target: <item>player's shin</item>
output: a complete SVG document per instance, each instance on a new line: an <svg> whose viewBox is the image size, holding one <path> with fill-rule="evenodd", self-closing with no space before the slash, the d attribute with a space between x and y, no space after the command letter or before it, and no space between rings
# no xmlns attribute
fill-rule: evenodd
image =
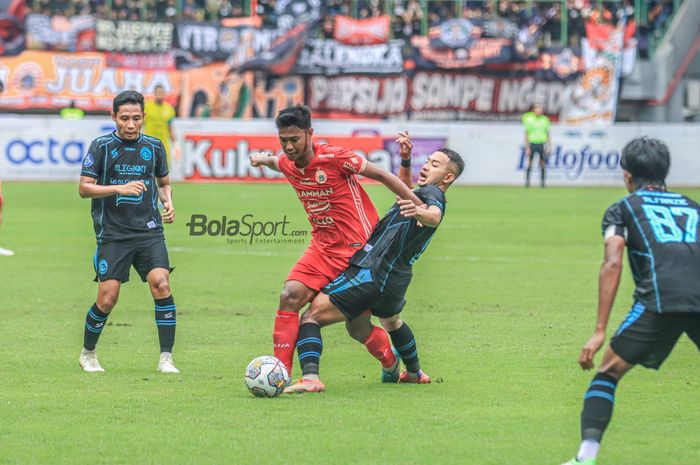
<svg viewBox="0 0 700 465"><path fill-rule="evenodd" d="M593 379L584 397L584 401L583 410L581 414L581 428L582 442L577 459L580 461L595 459L597 455L599 444L612 416L617 380L608 374L602 373L597 373Z"/></svg>
<svg viewBox="0 0 700 465"><path fill-rule="evenodd" d="M299 317L297 312L278 310L275 319L273 333L273 346L274 356L283 362L290 376L292 372L294 351L299 334Z"/></svg>
<svg viewBox="0 0 700 465"><path fill-rule="evenodd" d="M319 378L319 365L323 346L320 326L316 323L305 323L299 326L298 340L296 344L299 360L302 371L302 378Z"/></svg>
<svg viewBox="0 0 700 465"><path fill-rule="evenodd" d="M372 330L370 334L363 342L369 353L374 357L382 364L383 368L390 368L394 366L396 362L396 357L393 353L389 339L386 332L381 328L376 326L372 326Z"/></svg>
<svg viewBox="0 0 700 465"><path fill-rule="evenodd" d="M171 353L173 348L176 329L176 307L172 295L163 299L155 299L155 319L158 331L161 352Z"/></svg>
<svg viewBox="0 0 700 465"><path fill-rule="evenodd" d="M90 351L95 350L96 345L108 318L108 314L101 311L95 302L87 312L84 333L84 348Z"/></svg>
<svg viewBox="0 0 700 465"><path fill-rule="evenodd" d="M417 348L415 338L413 333L409 326L404 322L398 329L389 332L389 335L394 346L398 352L408 372L417 373L420 371L420 366Z"/></svg>

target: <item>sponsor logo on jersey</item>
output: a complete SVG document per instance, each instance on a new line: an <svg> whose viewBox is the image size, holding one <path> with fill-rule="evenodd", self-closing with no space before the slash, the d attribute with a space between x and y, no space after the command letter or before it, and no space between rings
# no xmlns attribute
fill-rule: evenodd
<svg viewBox="0 0 700 465"><path fill-rule="evenodd" d="M318 169L315 174L315 179L319 184L323 184L328 180L326 172L320 169Z"/></svg>
<svg viewBox="0 0 700 465"><path fill-rule="evenodd" d="M124 148L125 151L135 152L136 150L136 148L134 147L127 146L125 147Z"/></svg>
<svg viewBox="0 0 700 465"><path fill-rule="evenodd" d="M346 161L343 163L343 167L355 173L357 173L358 169L357 166L354 166Z"/></svg>
<svg viewBox="0 0 700 465"><path fill-rule="evenodd" d="M117 149L112 149L111 153L112 157L112 158L116 158L118 155L118 153Z"/></svg>
<svg viewBox="0 0 700 465"><path fill-rule="evenodd" d="M332 217L321 217L319 218L311 218L311 220L315 225L320 226L329 226L334 224L334 221Z"/></svg>
<svg viewBox="0 0 700 465"><path fill-rule="evenodd" d="M331 209L331 202L327 199L308 199L304 201L304 205L306 210L309 214L318 214L323 213Z"/></svg>
<svg viewBox="0 0 700 465"><path fill-rule="evenodd" d="M83 166L84 168L88 168L94 165L94 159L92 154L90 153L88 153L83 162Z"/></svg>
<svg viewBox="0 0 700 465"><path fill-rule="evenodd" d="M141 156L144 161L150 161L152 157L152 153L150 149L147 147L142 147L140 153Z"/></svg>
<svg viewBox="0 0 700 465"><path fill-rule="evenodd" d="M319 154L318 157L319 159L334 158L335 156L335 154L331 153L322 153L324 154Z"/></svg>
<svg viewBox="0 0 700 465"><path fill-rule="evenodd" d="M303 198L312 197L325 197L333 194L333 189L331 187L325 189L319 190L303 190L299 191L299 197Z"/></svg>

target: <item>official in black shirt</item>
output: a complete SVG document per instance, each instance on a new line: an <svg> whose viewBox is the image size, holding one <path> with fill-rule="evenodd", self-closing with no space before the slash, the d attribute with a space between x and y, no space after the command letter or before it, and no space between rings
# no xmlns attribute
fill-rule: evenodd
<svg viewBox="0 0 700 465"><path fill-rule="evenodd" d="M595 331L580 353L579 364L585 371L594 367L593 358L605 341L605 332L620 280L624 249L628 249L628 258L635 283L634 304L615 334L585 395L581 423L582 442L577 456L565 465L595 465L600 442L611 417L618 381L635 365L658 369L670 353L680 337L685 332L700 350L700 245L698 241L698 221L700 206L690 198L667 190L665 183L670 164L668 147L660 140L643 137L628 142L622 153L621 164L624 171L624 182L630 194L608 208L603 218L602 229L605 242L605 256L599 279L598 317Z"/></svg>
<svg viewBox="0 0 700 465"><path fill-rule="evenodd" d="M405 295L412 276L412 266L425 250L444 216L446 204L445 192L463 171L464 163L459 154L445 147L431 154L421 170L415 193L424 204L420 205L399 199L380 221L364 246L354 254L347 269L323 289L312 302L310 308L302 315L297 347L303 379L284 390L289 393L316 392L326 390L319 378L319 365L322 346L320 327L345 320L350 335L365 345L370 353L382 363L382 382L404 382L426 384L430 382L429 376L421 370L415 338L410 327L398 317L405 304ZM401 133L399 140L403 162L399 177L407 184L411 183L410 162L411 145L407 133ZM393 352L385 331L370 324L370 313L380 318L382 325L388 332L396 351ZM399 357L407 369L399 375Z"/></svg>
<svg viewBox="0 0 700 465"><path fill-rule="evenodd" d="M92 199L92 215L96 237L97 247L93 260L98 286L97 300L87 312L84 333L84 345L79 360L80 366L87 372L104 371L100 365L95 352L96 343L118 298L121 284L129 280L129 272L132 264L143 281L148 283L155 302L155 318L159 335L161 355L156 371L171 373L179 373L172 360L172 350L175 334L176 310L169 283L170 265L163 232L163 222L172 223L175 215L171 194L166 153L161 140L140 133L144 115L144 98L139 92L125 91L115 96L111 115L117 127L115 132L98 138L93 141L83 161L79 189L80 197ZM163 214L158 211L158 201L163 203Z"/></svg>

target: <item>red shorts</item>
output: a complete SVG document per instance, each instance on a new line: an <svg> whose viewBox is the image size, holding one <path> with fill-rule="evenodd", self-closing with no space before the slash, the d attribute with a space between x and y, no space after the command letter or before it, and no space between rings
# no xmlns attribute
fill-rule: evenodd
<svg viewBox="0 0 700 465"><path fill-rule="evenodd" d="M350 257L335 257L329 256L322 251L310 244L302 256L293 267L287 277L287 281L292 280L298 280L311 289L319 291L331 281L341 274L348 266Z"/></svg>

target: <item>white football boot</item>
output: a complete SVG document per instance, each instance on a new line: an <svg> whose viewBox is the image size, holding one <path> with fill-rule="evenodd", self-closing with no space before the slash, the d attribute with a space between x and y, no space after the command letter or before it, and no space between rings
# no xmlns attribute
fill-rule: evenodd
<svg viewBox="0 0 700 465"><path fill-rule="evenodd" d="M168 373L179 373L179 371L174 365L172 357L172 353L168 352L161 352L159 362L157 368L157 372Z"/></svg>
<svg viewBox="0 0 700 465"><path fill-rule="evenodd" d="M87 350L83 348L80 355L79 359L79 363L82 369L87 372L103 372L105 371L101 366L96 355L95 350Z"/></svg>

